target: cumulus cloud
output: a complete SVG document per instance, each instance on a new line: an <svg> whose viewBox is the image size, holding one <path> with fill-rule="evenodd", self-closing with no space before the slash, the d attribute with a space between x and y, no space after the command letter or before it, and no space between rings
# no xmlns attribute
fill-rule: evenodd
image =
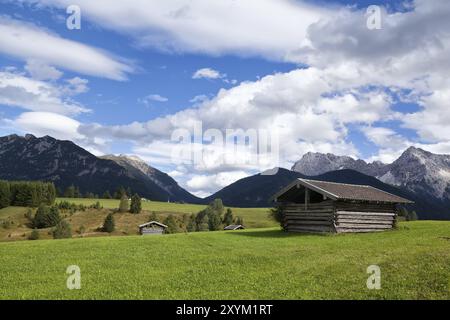
<svg viewBox="0 0 450 320"><path fill-rule="evenodd" d="M132 72L133 68L130 64L99 49L85 45L84 44L63 38L48 30L26 22L9 18L10 17L0 16L0 52L4 54L28 61L27 70L39 80L54 79L61 75L58 72L53 66L83 74L93 76L102 77L115 80L125 80L128 73Z"/></svg>
<svg viewBox="0 0 450 320"><path fill-rule="evenodd" d="M43 111L64 114L77 114L85 112L89 112L89 110L80 104L68 99L63 96L64 89L54 84L29 78L22 74L16 72L0 71L0 104L23 109L35 111Z"/></svg>
<svg viewBox="0 0 450 320"><path fill-rule="evenodd" d="M63 73L55 68L44 63L43 62L31 59L31 60L27 61L27 64L25 65L25 69L31 76L33 78L37 80L56 80L60 78L63 74Z"/></svg>
<svg viewBox="0 0 450 320"><path fill-rule="evenodd" d="M221 73L218 71L211 68L203 68L198 70L193 74L192 78L195 79L221 79L226 77L226 75Z"/></svg>

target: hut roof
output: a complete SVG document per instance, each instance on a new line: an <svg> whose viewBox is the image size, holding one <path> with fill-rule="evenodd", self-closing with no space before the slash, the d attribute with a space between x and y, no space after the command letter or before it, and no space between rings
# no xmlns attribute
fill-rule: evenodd
<svg viewBox="0 0 450 320"><path fill-rule="evenodd" d="M139 225L139 228L141 228L151 225L157 225L163 228L168 228L168 226L163 224L156 221L150 221L150 222L143 224Z"/></svg>
<svg viewBox="0 0 450 320"><path fill-rule="evenodd" d="M232 230L245 229L244 226L240 225L231 225L227 226L223 229L226 230Z"/></svg>
<svg viewBox="0 0 450 320"><path fill-rule="evenodd" d="M399 203L414 203L411 201L406 199L384 191L367 185L359 185L339 183L304 179L299 178L273 196L274 199L278 198L296 185L302 185L307 188L322 194L333 200L344 200L367 201L376 202Z"/></svg>

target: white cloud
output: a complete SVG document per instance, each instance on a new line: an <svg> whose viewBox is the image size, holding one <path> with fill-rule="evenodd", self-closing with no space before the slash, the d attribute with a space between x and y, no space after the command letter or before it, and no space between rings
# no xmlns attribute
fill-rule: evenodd
<svg viewBox="0 0 450 320"><path fill-rule="evenodd" d="M22 131L31 133L40 136L49 135L59 139L68 140L78 140L82 138L82 136L77 130L80 124L78 121L62 115L48 112L25 112L15 119L15 123Z"/></svg>
<svg viewBox="0 0 450 320"><path fill-rule="evenodd" d="M58 77L58 72L49 66L54 66L79 73L92 76L102 77L115 80L125 80L128 73L132 72L133 68L127 63L99 49L82 44L71 40L65 39L45 29L36 26L32 24L2 16L0 16L0 52L29 62L28 68L30 72L42 79L42 76L47 79Z"/></svg>
<svg viewBox="0 0 450 320"><path fill-rule="evenodd" d="M0 104L35 111L44 111L62 114L76 114L84 112L90 112L85 107L69 99L63 98L64 89L50 83L36 80L27 77L22 74L9 72L4 72L0 71Z"/></svg>
<svg viewBox="0 0 450 320"><path fill-rule="evenodd" d="M248 176L248 173L244 171L229 171L227 172L222 172L217 174L209 175L196 175L189 179L186 183L187 188L193 191L195 195L200 195L204 197L237 181L238 180Z"/></svg>
<svg viewBox="0 0 450 320"><path fill-rule="evenodd" d="M330 10L301 1L281 0L255 0L239 1L217 0L213 1L199 0L176 0L172 1L146 0L111 1L105 0L90 1L86 0L80 0L76 3L82 8L83 17L98 25L118 32L131 34L140 46L152 46L165 51L180 52L205 53L213 55L228 54L234 54L246 56L262 56L270 59L285 60L289 52L296 49L298 44L305 38L307 27L321 18L330 14ZM25 2L42 4L63 9L72 4L71 0L25 0Z"/></svg>
<svg viewBox="0 0 450 320"><path fill-rule="evenodd" d="M219 72L219 71L209 68L203 68L198 70L193 74L192 78L195 79L221 79L226 77L226 75Z"/></svg>
<svg viewBox="0 0 450 320"><path fill-rule="evenodd" d="M151 94L144 98L146 100L154 101L159 102L167 102L169 99L158 94Z"/></svg>
<svg viewBox="0 0 450 320"><path fill-rule="evenodd" d="M75 77L70 79L66 79L65 81L67 84L63 87L64 93L65 93L69 95L76 95L87 92L89 90L88 85L89 81L87 79L83 79L79 77Z"/></svg>
<svg viewBox="0 0 450 320"><path fill-rule="evenodd" d="M35 60L32 59L26 62L28 63L25 65L25 69L31 76L33 78L37 80L56 80L60 78L63 74L62 72L53 67L48 65L45 63Z"/></svg>
<svg viewBox="0 0 450 320"><path fill-rule="evenodd" d="M152 102L163 103L167 102L170 100L166 97L162 96L158 94L151 94L146 96L143 98L139 98L137 101L142 104L143 104L148 107L151 106Z"/></svg>
<svg viewBox="0 0 450 320"><path fill-rule="evenodd" d="M12 120L7 120L8 124L13 126L16 130L20 130L24 133L30 133L39 136L43 136L48 135L61 140L70 140L96 155L104 155L108 148L104 139L93 137L87 137L79 133L78 129L80 125L78 121L66 116L49 112L24 112L16 118Z"/></svg>

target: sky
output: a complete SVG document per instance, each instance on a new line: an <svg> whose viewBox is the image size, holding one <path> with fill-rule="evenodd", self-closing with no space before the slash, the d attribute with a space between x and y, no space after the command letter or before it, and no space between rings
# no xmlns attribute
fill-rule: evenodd
<svg viewBox="0 0 450 320"><path fill-rule="evenodd" d="M449 73L450 69L450 3L437 0L384 1L218 0L183 0L75 1L80 13L80 28L68 28L75 22L71 5L75 2L63 0L0 0L0 135L31 133L37 136L49 135L58 139L71 140L96 155L113 154L135 155L176 179L182 187L199 196L206 196L241 178L276 167L289 168L307 152L333 153L371 161L392 162L410 145L437 153L450 153Z"/></svg>

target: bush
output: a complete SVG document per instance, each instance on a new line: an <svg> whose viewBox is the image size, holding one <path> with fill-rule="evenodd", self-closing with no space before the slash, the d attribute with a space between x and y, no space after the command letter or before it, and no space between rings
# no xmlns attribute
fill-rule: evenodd
<svg viewBox="0 0 450 320"><path fill-rule="evenodd" d="M119 208L119 212L123 212L122 213L130 211L129 210L129 203L127 197L124 195L123 195L120 201Z"/></svg>
<svg viewBox="0 0 450 320"><path fill-rule="evenodd" d="M284 212L283 207L279 206L270 210L269 217L271 218L280 224L281 227L284 231ZM238 223L241 224L243 223Z"/></svg>
<svg viewBox="0 0 450 320"><path fill-rule="evenodd" d="M70 238L72 237L71 228L70 224L63 220L58 223L53 231L53 238L56 239L61 239Z"/></svg>
<svg viewBox="0 0 450 320"><path fill-rule="evenodd" d="M30 240L38 240L40 236L38 231L36 228L34 229L33 230L28 238Z"/></svg>
<svg viewBox="0 0 450 320"><path fill-rule="evenodd" d="M136 214L140 213L142 209L141 202L141 198L138 194L134 194L131 199L130 212Z"/></svg>
<svg viewBox="0 0 450 320"><path fill-rule="evenodd" d="M103 227L103 231L105 232L112 233L115 229L115 224L114 217L112 213L111 213L109 214L108 214L104 221Z"/></svg>
<svg viewBox="0 0 450 320"><path fill-rule="evenodd" d="M416 212L414 211L408 212L408 215L406 216L406 220L409 221L414 221L418 220L418 217Z"/></svg>
<svg viewBox="0 0 450 320"><path fill-rule="evenodd" d="M164 223L167 227L164 233L171 234L180 232L177 222L174 216L172 215L170 215L164 220L163 225Z"/></svg>

